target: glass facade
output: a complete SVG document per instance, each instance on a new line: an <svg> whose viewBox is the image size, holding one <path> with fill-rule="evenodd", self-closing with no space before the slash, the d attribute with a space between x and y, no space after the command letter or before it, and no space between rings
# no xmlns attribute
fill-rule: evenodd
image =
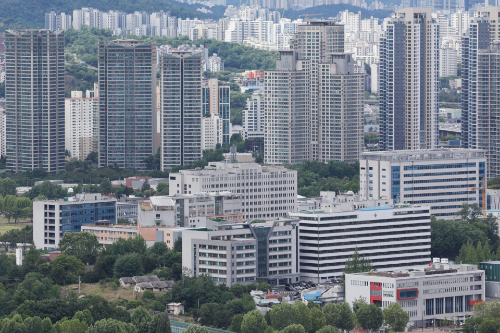
<svg viewBox="0 0 500 333"><path fill-rule="evenodd" d="M260 227L258 228L252 228L255 234L257 239L257 244L258 248L257 253L257 278L264 278L268 276L268 243L269 233L272 227Z"/></svg>
<svg viewBox="0 0 500 333"><path fill-rule="evenodd" d="M392 200L393 198L395 203L401 202L400 201L400 167L398 166L393 166L392 169L392 187L391 191L392 195Z"/></svg>
<svg viewBox="0 0 500 333"><path fill-rule="evenodd" d="M63 205L60 206L61 226L62 235L66 232L81 232L81 225L86 225L93 224L97 221L102 220L107 220L112 223L116 223L116 202L82 202L84 203Z"/></svg>

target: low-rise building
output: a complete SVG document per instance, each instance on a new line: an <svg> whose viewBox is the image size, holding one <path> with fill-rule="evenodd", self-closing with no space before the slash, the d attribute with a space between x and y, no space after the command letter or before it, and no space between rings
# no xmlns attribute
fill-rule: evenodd
<svg viewBox="0 0 500 333"><path fill-rule="evenodd" d="M321 209L288 214L293 218L299 219L299 230L300 276L301 280L323 283L332 278L341 276L344 270L346 260L353 255L356 250L363 256L370 260L374 268L378 270L406 269L419 265L427 264L430 260L430 215L428 206L422 206L403 204L391 206L384 206L378 201L360 203L355 201L336 204L323 203Z"/></svg>
<svg viewBox="0 0 500 333"><path fill-rule="evenodd" d="M83 232L88 232L94 234L97 238L99 242L99 246L104 247L117 241L118 239L123 238L123 239L134 238L138 233L136 226L132 226L120 224L115 224L108 222L103 221L90 225L82 225L81 230Z"/></svg>
<svg viewBox="0 0 500 333"><path fill-rule="evenodd" d="M434 264L419 268L415 267L411 269L387 272L374 272L350 274L345 274L346 302L351 305L354 300L363 297L369 302L384 308L395 302L399 303L404 310L408 313L410 318L408 325L417 328L442 326L445 318L449 319L453 317L462 321L467 317L473 314L473 305L485 301L485 272L478 269L476 265L458 265L450 266L446 259L441 263L438 257Z"/></svg>
<svg viewBox="0 0 500 333"><path fill-rule="evenodd" d="M33 239L36 249L55 250L66 232L80 232L82 226L95 224L98 221L106 220L111 223L116 223L116 200L102 197L99 193L78 194L74 197L68 197L63 200L35 200L33 203Z"/></svg>
<svg viewBox="0 0 500 333"><path fill-rule="evenodd" d="M156 230L156 242L163 242L166 244L169 249L173 249L175 241L180 237L182 237L182 232L185 228L161 228Z"/></svg>
<svg viewBox="0 0 500 333"><path fill-rule="evenodd" d="M148 201L141 201L138 205L138 214L137 225L139 234L144 238L148 246L152 246L156 240L156 233L158 229L160 229L176 227L176 218L175 203L170 198L163 196L154 196Z"/></svg>
<svg viewBox="0 0 500 333"><path fill-rule="evenodd" d="M236 283L247 284L254 282L258 279L266 279L274 285L297 282L299 278L298 261L296 247L297 235L296 220L288 219L284 221L260 223L226 224L200 229L187 229L183 231L182 254L182 265L190 270L195 277L201 274L209 274L216 283L231 286Z"/></svg>
<svg viewBox="0 0 500 333"><path fill-rule="evenodd" d="M138 211L138 204L136 203L122 202L117 202L117 219L122 218L124 218L132 222L133 222L137 221Z"/></svg>

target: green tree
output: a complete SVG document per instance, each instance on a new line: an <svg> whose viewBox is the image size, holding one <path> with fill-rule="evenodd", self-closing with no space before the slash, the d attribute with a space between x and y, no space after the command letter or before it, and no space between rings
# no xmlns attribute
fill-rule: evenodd
<svg viewBox="0 0 500 333"><path fill-rule="evenodd" d="M240 332L245 333L264 332L268 326L266 321L263 315L257 310L253 310L244 315L241 324L241 328Z"/></svg>
<svg viewBox="0 0 500 333"><path fill-rule="evenodd" d="M377 307L375 304L371 303L372 304L365 304L361 305L356 313L357 322L358 321L362 328L368 331L378 331L381 326L383 325L384 319L383 313L381 308Z"/></svg>
<svg viewBox="0 0 500 333"><path fill-rule="evenodd" d="M479 325L477 329L478 333L497 333L500 329L500 320L497 318L493 319L486 319Z"/></svg>
<svg viewBox="0 0 500 333"><path fill-rule="evenodd" d="M27 329L27 328L23 321L21 316L17 313L11 320L7 320L2 326L3 326L0 332L1 333L26 333Z"/></svg>
<svg viewBox="0 0 500 333"><path fill-rule="evenodd" d="M239 297L243 294L247 292L247 289L245 285L239 284L235 284L230 287L230 291L236 296Z"/></svg>
<svg viewBox="0 0 500 333"><path fill-rule="evenodd" d="M156 189L157 195L163 195L161 196L169 195L169 184L164 182L159 182L157 185Z"/></svg>
<svg viewBox="0 0 500 333"><path fill-rule="evenodd" d="M115 319L103 319L96 322L93 326L88 329L86 333L135 333L137 332L135 328L132 324L127 324L122 322Z"/></svg>
<svg viewBox="0 0 500 333"><path fill-rule="evenodd" d="M317 333L339 333L337 329L335 327L329 326L326 326L322 327L319 331L318 329Z"/></svg>
<svg viewBox="0 0 500 333"><path fill-rule="evenodd" d="M84 333L88 330L88 326L85 322L81 322L77 319L73 319L71 320L67 320L63 322L59 325L60 332L80 333Z"/></svg>
<svg viewBox="0 0 500 333"><path fill-rule="evenodd" d="M76 319L78 319L80 322L85 323L89 326L91 326L94 322L94 320L89 310L88 309L84 309L86 310L76 312L73 318Z"/></svg>
<svg viewBox="0 0 500 333"><path fill-rule="evenodd" d="M52 270L52 278L56 283L60 284L69 283L73 283L77 282L78 275L83 275L85 267L82 261L74 256L69 255L65 254L61 254L52 261L50 265Z"/></svg>
<svg viewBox="0 0 500 333"><path fill-rule="evenodd" d="M311 328L309 331L310 333L314 333L318 331L323 327L326 325L326 320L325 316L319 307L312 307L309 314L310 315L311 323Z"/></svg>
<svg viewBox="0 0 500 333"><path fill-rule="evenodd" d="M48 318L46 318L42 320L41 329L39 332L42 333L52 333L53 326L51 320Z"/></svg>
<svg viewBox="0 0 500 333"><path fill-rule="evenodd" d="M24 323L24 324L26 327L26 333L38 333L42 331L42 321L40 317L36 316L32 317L29 317L25 318Z"/></svg>
<svg viewBox="0 0 500 333"><path fill-rule="evenodd" d="M194 325L190 325L187 329L182 332L184 333L210 333L210 331L206 328L202 326L195 324Z"/></svg>
<svg viewBox="0 0 500 333"><path fill-rule="evenodd" d="M136 253L126 254L119 257L116 261L114 267L114 274L115 278L139 276L144 274L144 268L142 263L142 259L140 255Z"/></svg>
<svg viewBox="0 0 500 333"><path fill-rule="evenodd" d="M141 190L144 194L144 192L151 189L151 187L147 178L146 178L143 183L141 189Z"/></svg>
<svg viewBox="0 0 500 333"><path fill-rule="evenodd" d="M271 326L276 330L282 330L288 326L295 323L294 319L297 314L296 312L296 308L294 308L288 303L282 303L273 306L272 310L270 312Z"/></svg>
<svg viewBox="0 0 500 333"><path fill-rule="evenodd" d="M0 195L3 197L8 196L6 195L11 195L15 196L16 195L16 191L17 185L15 181L8 177L0 180Z"/></svg>
<svg viewBox="0 0 500 333"><path fill-rule="evenodd" d="M409 320L409 316L407 312L403 310L399 303L391 303L389 306L383 309L383 313L385 322L393 331L398 332L402 332L404 331Z"/></svg>
<svg viewBox="0 0 500 333"><path fill-rule="evenodd" d="M182 252L182 237L178 237L174 242L174 248L173 246L174 251L178 252Z"/></svg>
<svg viewBox="0 0 500 333"><path fill-rule="evenodd" d="M331 326L335 326L336 324L339 320L340 309L340 305L339 305L332 303L328 303L323 307L323 312L325 316L326 322L327 325Z"/></svg>
<svg viewBox="0 0 500 333"><path fill-rule="evenodd" d="M66 232L61 240L59 244L59 249L65 254L74 256L79 259L84 263L95 264L96 259L99 252L99 242L96 236L88 232Z"/></svg>
<svg viewBox="0 0 500 333"><path fill-rule="evenodd" d="M311 330L311 326L312 328L311 322L310 311L308 307L302 302L296 302L291 306L294 308L295 312L294 323L302 325L306 332L312 331Z"/></svg>
<svg viewBox="0 0 500 333"><path fill-rule="evenodd" d="M149 332L151 328L151 324L152 318L148 311L141 306L132 311L131 320L132 324L136 327L137 333L149 333Z"/></svg>
<svg viewBox="0 0 500 333"><path fill-rule="evenodd" d="M350 331L354 328L356 323L356 319L354 314L351 309L347 302L345 302L340 305L339 312L339 317L338 315L337 320L334 324L335 327L337 327L342 330L346 331Z"/></svg>
<svg viewBox="0 0 500 333"><path fill-rule="evenodd" d="M158 319L156 321L156 325L151 328L155 331L152 332L154 333L172 333L171 330L171 326L168 314L166 311L163 312L155 316L154 319Z"/></svg>
<svg viewBox="0 0 500 333"><path fill-rule="evenodd" d="M280 333L306 333L306 331L302 325L298 324L293 324L286 327L286 328L280 331Z"/></svg>
<svg viewBox="0 0 500 333"><path fill-rule="evenodd" d="M233 316L231 321L231 325L228 330L232 332L239 333L241 333L241 326L243 321L244 315L242 314L237 314ZM266 325L267 327L267 323L266 321Z"/></svg>
<svg viewBox="0 0 500 333"><path fill-rule="evenodd" d="M103 178L100 185L100 193L105 194L112 193L112 185L109 179L110 178Z"/></svg>
<svg viewBox="0 0 500 333"><path fill-rule="evenodd" d="M365 257L360 255L357 248L356 246L354 254L346 261L345 266L344 273L348 274L364 272L369 272L373 270L373 266L371 264L370 260Z"/></svg>

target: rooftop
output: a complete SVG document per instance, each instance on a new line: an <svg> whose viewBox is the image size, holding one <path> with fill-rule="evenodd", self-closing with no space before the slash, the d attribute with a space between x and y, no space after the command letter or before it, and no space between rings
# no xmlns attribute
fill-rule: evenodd
<svg viewBox="0 0 500 333"><path fill-rule="evenodd" d="M367 160L375 160L396 162L413 161L438 160L442 160L444 159L449 160L465 158L485 158L486 151L477 149L451 148L440 148L438 149L403 150L390 151L364 152L362 154L362 159Z"/></svg>

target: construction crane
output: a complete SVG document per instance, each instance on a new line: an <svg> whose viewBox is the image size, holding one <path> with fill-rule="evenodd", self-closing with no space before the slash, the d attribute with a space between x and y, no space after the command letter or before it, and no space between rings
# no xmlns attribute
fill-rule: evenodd
<svg viewBox="0 0 500 333"><path fill-rule="evenodd" d="M496 188L500 188L500 184L490 185L488 187L485 177L483 177L482 182L483 182L482 193L482 208L483 218L487 217L486 216L486 210L487 204L486 195L487 189ZM475 188L470 189L475 192L476 188Z"/></svg>
<svg viewBox="0 0 500 333"><path fill-rule="evenodd" d="M305 20L307 20L309 16L313 16L324 15L322 14L302 14L304 15L299 15L299 17L305 17Z"/></svg>

